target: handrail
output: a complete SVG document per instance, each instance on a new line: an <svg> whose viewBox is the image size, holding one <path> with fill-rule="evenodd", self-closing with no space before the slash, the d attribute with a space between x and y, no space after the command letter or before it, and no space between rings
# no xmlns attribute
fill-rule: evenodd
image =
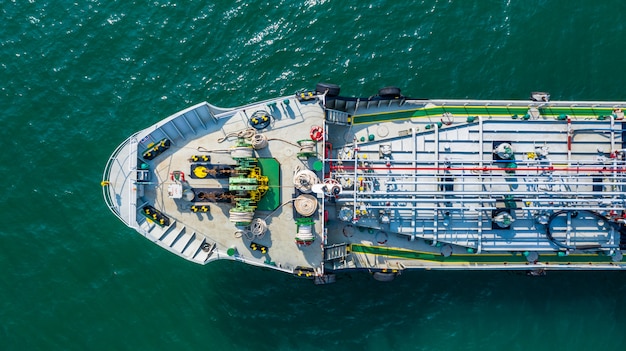
<svg viewBox="0 0 626 351"><path fill-rule="evenodd" d="M109 158L104 168L101 182L103 195L106 204L109 209L115 216L123 222L126 223L121 216L119 209L115 204L111 196L110 185L110 173L113 163L118 160L117 156L118 156L122 149L126 147L131 141L139 132L137 132L129 137L116 148Z"/></svg>

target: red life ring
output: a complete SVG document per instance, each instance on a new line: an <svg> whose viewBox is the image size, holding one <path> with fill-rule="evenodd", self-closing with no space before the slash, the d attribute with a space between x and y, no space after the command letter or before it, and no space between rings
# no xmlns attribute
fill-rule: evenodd
<svg viewBox="0 0 626 351"><path fill-rule="evenodd" d="M310 135L311 139L317 142L322 141L324 136L324 131L322 127L320 126L313 126L310 131Z"/></svg>

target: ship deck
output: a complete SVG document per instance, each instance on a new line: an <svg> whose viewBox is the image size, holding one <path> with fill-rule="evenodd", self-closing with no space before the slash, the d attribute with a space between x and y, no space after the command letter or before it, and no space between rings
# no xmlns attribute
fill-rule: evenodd
<svg viewBox="0 0 626 351"><path fill-rule="evenodd" d="M395 98L341 98L312 93L304 99L297 96L282 97L227 110L205 103L181 111L130 137L114 152L105 170L103 193L111 210L126 224L160 246L184 258L202 264L218 259L231 259L310 277L344 269L364 269L374 272L396 272L406 269L622 269L622 250L626 248L624 186L626 130L621 102L585 102L438 100Z"/></svg>
<svg viewBox="0 0 626 351"><path fill-rule="evenodd" d="M250 264L267 266L293 273L299 266L322 270L323 254L322 224L319 219L322 206L312 215L314 244L297 246L294 241L297 229L296 216L293 205L295 194L293 180L295 170L312 168L317 157L299 157L300 148L295 141L309 139L309 130L314 125L324 125L324 113L322 107L315 103L302 103L294 99L282 99L253 104L237 110L223 110L207 104L201 104L170 117L130 138L114 155L108 167L108 184L104 195L110 198L115 213L126 223L160 246L197 263L203 263L222 258L242 261ZM267 230L261 235L253 235L248 228L236 226L229 218L230 202L198 199L198 193L217 193L228 187L228 178L210 177L199 179L193 176L192 168L198 165L235 166L231 152L241 133L250 129L249 120L251 115L258 110L270 110L274 119L271 126L266 132L269 147L255 151L255 157L264 175L268 176L270 189L262 198L255 212L256 217L266 219ZM164 138L171 141L171 146L153 160L141 160L146 166L144 170L134 162L138 155ZM170 218L169 225L161 226L142 215L141 210L146 204ZM184 190L193 189L197 198L193 200L169 198L169 186L181 182ZM184 181L172 179L174 173L179 171L183 173ZM120 200L130 198L137 201ZM194 156L199 158L192 162Z"/></svg>
<svg viewBox="0 0 626 351"><path fill-rule="evenodd" d="M372 269L437 268L528 269L529 265L558 269L620 268L624 241L620 231L624 209L624 132L622 102L556 102L445 100L404 100L338 99L327 103L329 120L336 124L328 140L333 145L334 153L327 161L329 175L343 190L326 206L336 215L329 225L329 232L345 234L333 238L349 244L353 260L338 265Z"/></svg>

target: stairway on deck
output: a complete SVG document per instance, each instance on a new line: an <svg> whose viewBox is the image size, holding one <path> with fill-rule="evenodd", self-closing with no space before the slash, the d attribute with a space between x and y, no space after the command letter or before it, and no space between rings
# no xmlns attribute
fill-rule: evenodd
<svg viewBox="0 0 626 351"><path fill-rule="evenodd" d="M205 237L195 232L187 233L186 226L174 220L168 227L160 227L154 224L146 221L141 226L145 231L150 239L169 249L177 254L197 263L204 264L214 251L215 247L215 243L209 243Z"/></svg>
<svg viewBox="0 0 626 351"><path fill-rule="evenodd" d="M346 112L335 110L328 109L327 111L326 109L326 120L331 123L343 125L348 125L350 124L349 120L350 118L349 114Z"/></svg>
<svg viewBox="0 0 626 351"><path fill-rule="evenodd" d="M337 259L344 259L347 255L347 245L346 243L342 243L340 244L336 244L328 246L324 248L324 259L325 261L329 261Z"/></svg>

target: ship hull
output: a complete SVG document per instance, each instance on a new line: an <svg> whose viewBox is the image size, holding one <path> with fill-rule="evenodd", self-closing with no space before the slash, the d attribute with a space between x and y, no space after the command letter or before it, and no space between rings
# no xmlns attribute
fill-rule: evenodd
<svg viewBox="0 0 626 351"><path fill-rule="evenodd" d="M342 97L334 84L319 84L316 89L234 108L220 108L205 102L185 109L129 137L115 150L106 166L102 182L105 201L114 214L128 226L166 250L201 265L223 258L278 270L324 283L331 272L366 269L378 280L389 280L407 269L488 270L519 270L537 274L549 270L623 270L622 250L626 248L624 185L626 137L621 102L550 101L547 94L533 93L533 100L470 100L414 99L403 96L398 88L388 86L369 98Z"/></svg>

